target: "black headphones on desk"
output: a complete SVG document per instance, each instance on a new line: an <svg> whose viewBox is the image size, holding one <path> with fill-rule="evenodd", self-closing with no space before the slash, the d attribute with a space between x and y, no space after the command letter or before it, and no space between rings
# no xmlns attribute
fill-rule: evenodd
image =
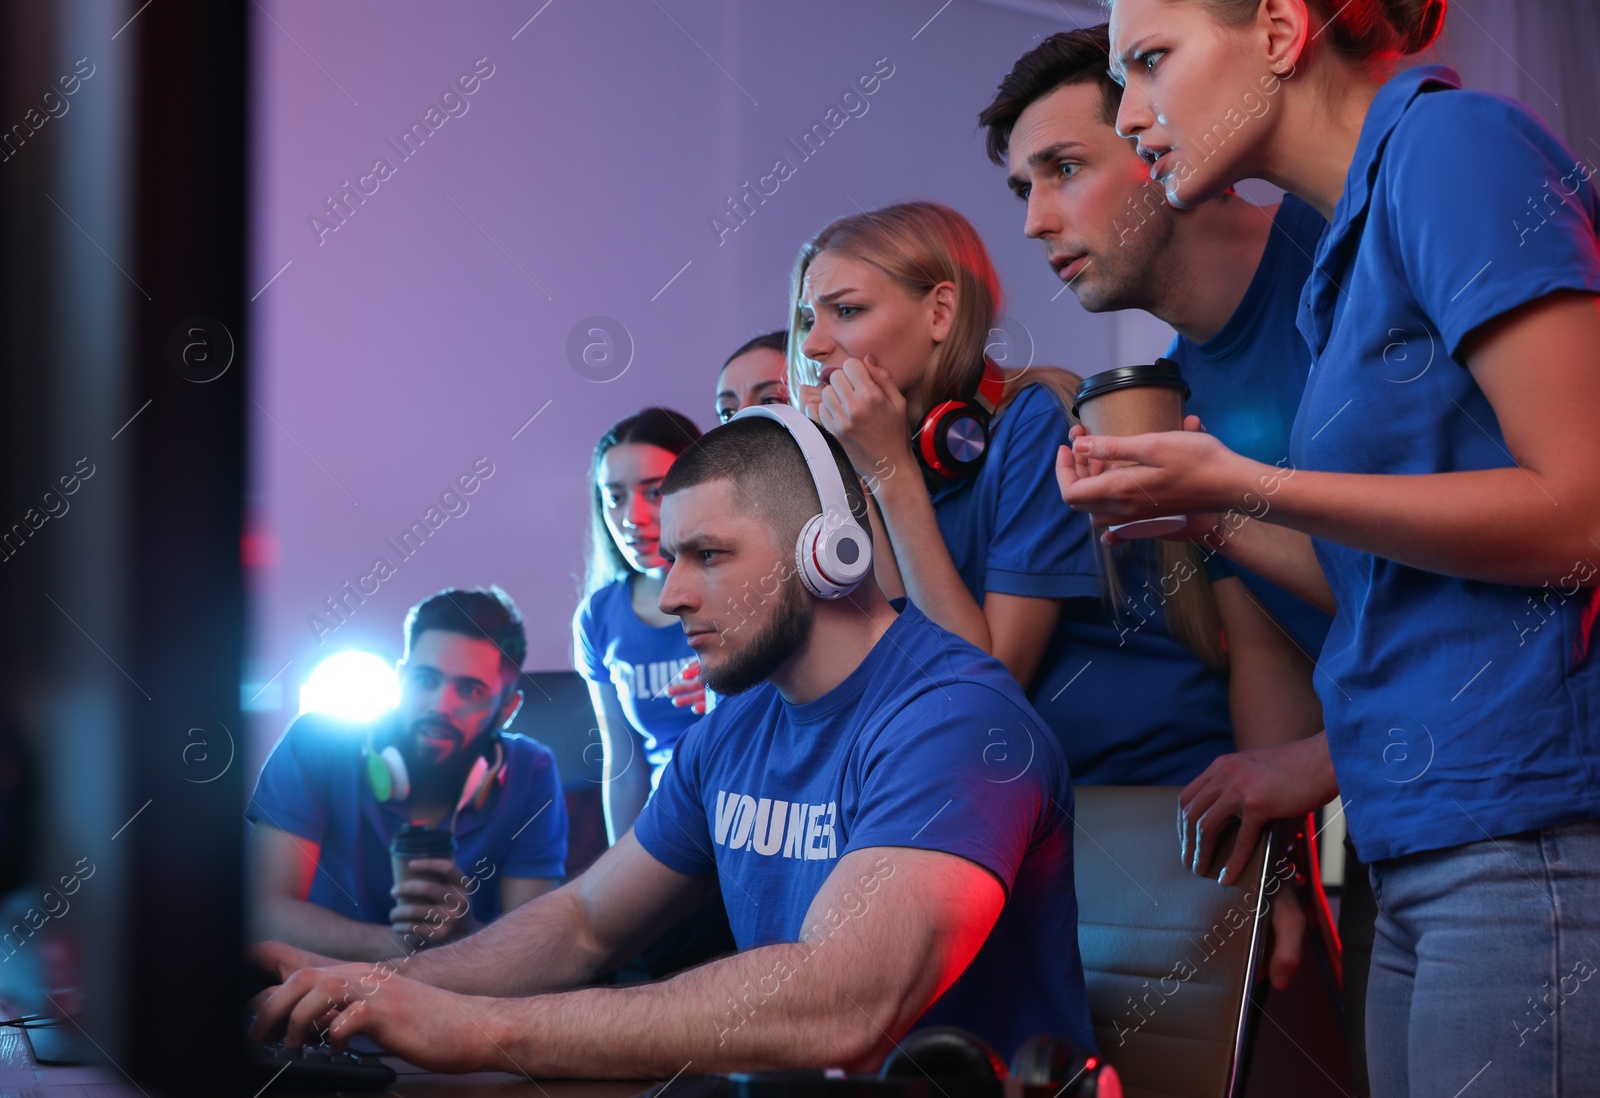
<svg viewBox="0 0 1600 1098"><path fill-rule="evenodd" d="M672 1098L1002 1098L1008 1093L1015 1098L1122 1098L1122 1085L1115 1069L1102 1059L1082 1052L1068 1039L1040 1034L1016 1049L1009 1070L996 1051L984 1040L959 1027L937 1026L913 1032L897 1044L876 1075L851 1075L836 1069L700 1075L671 1082ZM659 1098L667 1086L648 1089L640 1098ZM1008 1080L1021 1085L1020 1093L1006 1086Z"/></svg>
<svg viewBox="0 0 1600 1098"><path fill-rule="evenodd" d="M1040 1034L1026 1041L1014 1052L1009 1070L992 1046L967 1030L952 1026L934 1026L911 1033L899 1043L880 1068L879 1079L887 1080L945 1079L973 1083L1003 1083L1010 1079L1026 1087L1049 1088L1049 1098L1122 1098L1121 1083L1114 1068L1096 1056L1086 1054L1067 1038Z"/></svg>

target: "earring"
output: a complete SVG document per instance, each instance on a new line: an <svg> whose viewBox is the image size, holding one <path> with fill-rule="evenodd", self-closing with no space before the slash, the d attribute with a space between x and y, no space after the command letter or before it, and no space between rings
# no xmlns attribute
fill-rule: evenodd
<svg viewBox="0 0 1600 1098"><path fill-rule="evenodd" d="M1291 67L1282 61L1280 61L1274 65L1272 71L1277 75L1282 76Z"/></svg>

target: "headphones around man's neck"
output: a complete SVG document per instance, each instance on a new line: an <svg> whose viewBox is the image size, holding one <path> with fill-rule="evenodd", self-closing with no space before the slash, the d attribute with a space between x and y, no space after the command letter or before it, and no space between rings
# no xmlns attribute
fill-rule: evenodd
<svg viewBox="0 0 1600 1098"><path fill-rule="evenodd" d="M363 751L367 779L375 798L381 803L406 801L411 790L411 780L403 755L394 744L387 744L380 749L375 746L375 725L368 732ZM469 771L451 818L470 802L480 811L485 805L492 787L497 779L503 782L506 756L498 730L492 733L492 764L488 752L480 751Z"/></svg>
<svg viewBox="0 0 1600 1098"><path fill-rule="evenodd" d="M845 484L823 432L797 408L777 404L752 406L741 411L731 421L743 418L769 418L784 426L800 447L823 509L805 525L796 544L796 565L805 588L820 599L839 599L854 590L872 571L871 538L851 512Z"/></svg>
<svg viewBox="0 0 1600 1098"><path fill-rule="evenodd" d="M990 442L990 425L1004 393L1005 378L994 363L985 358L977 390L971 400L956 399L940 403L926 414L915 436L917 454L926 468L940 477L951 479L972 476L982 467Z"/></svg>

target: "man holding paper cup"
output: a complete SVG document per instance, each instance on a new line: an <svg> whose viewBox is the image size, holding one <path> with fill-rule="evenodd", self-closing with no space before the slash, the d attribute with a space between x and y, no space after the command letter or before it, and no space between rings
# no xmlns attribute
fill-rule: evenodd
<svg viewBox="0 0 1600 1098"><path fill-rule="evenodd" d="M312 712L297 717L266 761L245 815L254 823L248 850L252 933L346 960L385 960L458 939L560 883L567 851L567 816L552 752L534 740L501 732L520 708L519 671L527 647L521 616L506 593L497 588L441 591L410 610L405 623L406 655L399 661L400 705L369 723Z"/></svg>

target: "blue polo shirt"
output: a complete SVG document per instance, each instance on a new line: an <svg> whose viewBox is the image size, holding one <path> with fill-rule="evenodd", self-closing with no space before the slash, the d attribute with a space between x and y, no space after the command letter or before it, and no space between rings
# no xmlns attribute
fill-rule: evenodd
<svg viewBox="0 0 1600 1098"><path fill-rule="evenodd" d="M953 561L972 597L981 605L988 591L1063 600L1061 616L1028 691L1029 700L1055 733L1076 781L1091 785L1184 785L1219 755L1234 750L1226 677L1210 670L1166 631L1163 607L1177 577L1166 576L1147 558L1154 544L1131 546L1120 554L1125 596L1116 616L1103 594L1090 518L1063 505L1054 469L1058 447L1068 442L1069 419L1052 390L1034 383L1020 392L995 423L988 455L977 476L936 487L931 497L938 523Z"/></svg>
<svg viewBox="0 0 1600 1098"><path fill-rule="evenodd" d="M676 623L661 627L648 625L634 612L631 601L630 575L594 591L580 606L573 620L575 667L587 681L609 685L616 692L624 715L643 739L647 759L657 771L671 758L672 749L684 731L701 717L689 707L676 706L667 691L668 684L680 680L683 670L697 658L686 642L682 627Z"/></svg>
<svg viewBox="0 0 1600 1098"><path fill-rule="evenodd" d="M1275 214L1265 250L1242 301L1222 328L1202 344L1178 335L1165 354L1178 364L1192 392L1185 410L1200 417L1207 431L1235 452L1272 466L1289 463L1291 432L1309 371L1310 353L1296 325L1298 302L1326 223L1315 209L1292 195L1286 195ZM1331 623L1331 617L1257 574L1235 564L1233 571L1311 659L1316 659Z"/></svg>
<svg viewBox="0 0 1600 1098"><path fill-rule="evenodd" d="M386 923L395 903L389 842L410 820L402 804L378 802L367 779L363 751L369 725L308 713L294 720L267 760L246 811L246 818L321 845L318 865L307 900L346 917L367 923ZM471 911L483 923L500 915L500 877L557 879L565 875L568 824L565 803L552 752L524 735L501 735L507 762L481 810L468 803L456 818L457 864L469 881Z"/></svg>
<svg viewBox="0 0 1600 1098"><path fill-rule="evenodd" d="M1519 102L1461 89L1453 71L1428 65L1400 73L1381 88L1365 119L1348 178L1301 301L1300 324L1314 359L1294 432L1294 461L1304 468L1353 473L1425 474L1512 466L1493 408L1458 356L1464 336L1491 319L1560 289L1600 292L1596 229L1600 206L1588 169ZM1314 547L1339 605L1317 676L1332 756L1359 856L1370 861L1600 817L1600 671L1589 642L1597 598L1592 583L1600 552L1543 588L1493 584L1426 572L1318 539Z"/></svg>
<svg viewBox="0 0 1600 1098"><path fill-rule="evenodd" d="M955 854L989 870L1007 892L1000 918L966 970L924 1014L922 1024L955 1024L974 1031L1006 1055L1035 1033L1063 1033L1084 1049L1094 1049L1078 942L1073 869L1072 782L1056 744L1003 664L931 622L909 603L863 661L833 690L806 704L790 705L768 682L725 700L685 737L635 827L636 838L659 862L690 876L716 872L739 950L802 940L819 953L870 909L894 872L895 850L887 849L852 879L838 906L807 927L804 920L813 899L845 855L861 849L907 847ZM753 982L750 993L713 1024L732 1031L797 972L788 963Z"/></svg>

